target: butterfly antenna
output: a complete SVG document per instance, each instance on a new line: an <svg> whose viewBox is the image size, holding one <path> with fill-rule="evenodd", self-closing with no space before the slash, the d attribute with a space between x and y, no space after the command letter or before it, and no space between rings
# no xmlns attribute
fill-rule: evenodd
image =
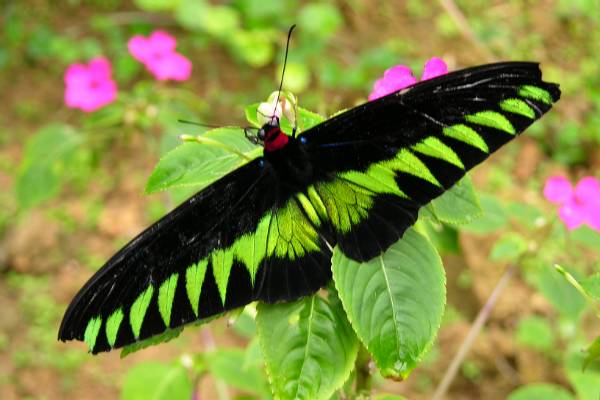
<svg viewBox="0 0 600 400"><path fill-rule="evenodd" d="M287 38L285 54L284 59L284 64L283 66L277 98L275 103L275 107L273 113L274 116L276 111L276 110L279 100L282 88L285 71L287 62L289 46L290 41L292 33L296 25L294 24L289 29Z"/></svg>
<svg viewBox="0 0 600 400"><path fill-rule="evenodd" d="M211 128L219 128L219 126L215 125L206 124L192 121L182 119L178 119L177 122L185 124L194 125L202 127Z"/></svg>

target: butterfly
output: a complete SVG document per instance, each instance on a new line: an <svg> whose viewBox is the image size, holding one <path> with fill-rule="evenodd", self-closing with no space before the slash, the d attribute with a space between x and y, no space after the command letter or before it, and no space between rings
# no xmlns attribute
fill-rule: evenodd
<svg viewBox="0 0 600 400"><path fill-rule="evenodd" d="M464 69L428 80L348 110L298 134L288 135L282 131L277 118L270 119L250 140L263 144L263 154L221 178L194 195L141 233L119 251L85 284L68 307L59 330L59 339L65 341L74 339L86 342L92 354L132 344L193 322L207 319L256 301L271 303L294 300L314 293L331 281L331 259L333 246L338 246L347 257L359 261L366 261L380 254L402 237L405 230L415 223L420 208L450 188L470 170L545 114L560 97L558 84L543 82L538 64L529 62L502 62Z"/></svg>

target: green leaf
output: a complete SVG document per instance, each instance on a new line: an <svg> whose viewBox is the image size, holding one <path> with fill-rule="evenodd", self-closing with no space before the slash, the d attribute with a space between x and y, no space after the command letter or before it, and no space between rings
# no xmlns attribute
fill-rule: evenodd
<svg viewBox="0 0 600 400"><path fill-rule="evenodd" d="M298 121L298 128L300 133L305 131L325 120L325 118L320 115L305 109L298 107L298 113L297 117ZM250 105L245 108L245 115L249 123L257 127L261 127L261 125L258 121L257 114L257 110L260 103L256 103ZM289 133L292 131L292 127L287 119L282 118L281 122L281 129L285 132Z"/></svg>
<svg viewBox="0 0 600 400"><path fill-rule="evenodd" d="M593 362L600 359L600 336L598 336L588 347L586 350L586 356L583 362L583 368L584 370Z"/></svg>
<svg viewBox="0 0 600 400"><path fill-rule="evenodd" d="M515 232L510 232L501 236L498 241L494 245L490 254L490 259L494 261L515 261L527 250L528 246L526 240L519 234Z"/></svg>
<svg viewBox="0 0 600 400"><path fill-rule="evenodd" d="M584 367L585 360L584 356L578 351L568 357L565 364L565 371L568 379L577 394L578 400L597 400L600 396L600 368L588 368L584 370L583 365Z"/></svg>
<svg viewBox="0 0 600 400"><path fill-rule="evenodd" d="M486 234L497 230L506 225L508 219L506 214L499 201L492 196L485 194L480 194L479 201L482 209L482 213L481 217L461 227L462 230L480 234Z"/></svg>
<svg viewBox="0 0 600 400"><path fill-rule="evenodd" d="M535 285L552 305L563 315L572 320L577 320L587 304L582 294L558 272L554 268L546 267L540 270L536 275ZM577 274L572 270L564 269L577 279Z"/></svg>
<svg viewBox="0 0 600 400"><path fill-rule="evenodd" d="M124 381L121 396L121 400L140 400L185 399L191 398L193 390L193 386L184 367L180 365L171 365L154 362L139 363L127 372Z"/></svg>
<svg viewBox="0 0 600 400"><path fill-rule="evenodd" d="M239 29L231 34L230 42L232 49L237 56L250 65L254 67L261 67L266 65L273 59L274 53L274 48L271 35L269 31L256 29L248 31Z"/></svg>
<svg viewBox="0 0 600 400"><path fill-rule="evenodd" d="M482 210L477 197L470 177L467 175L442 195L431 202L431 209L434 215L439 221L454 225L460 225L468 223L475 220L482 215Z"/></svg>
<svg viewBox="0 0 600 400"><path fill-rule="evenodd" d="M587 294L592 298L596 300L600 300L600 271L594 274L581 280L581 285Z"/></svg>
<svg viewBox="0 0 600 400"><path fill-rule="evenodd" d="M322 3L312 3L303 7L298 18L299 18L299 25L302 30L303 31L325 38L331 35L337 31L343 23L343 19L339 11L334 5Z"/></svg>
<svg viewBox="0 0 600 400"><path fill-rule="evenodd" d="M201 29L208 33L217 37L224 38L238 30L240 25L240 17L238 11L232 7L224 6L206 6L200 18L196 22Z"/></svg>
<svg viewBox="0 0 600 400"><path fill-rule="evenodd" d="M261 302L257 308L257 322L259 337L272 390L276 398L285 399L329 399L335 391L343 385L351 372L358 350L358 341L347 320L339 300L333 292L327 300L317 295L311 296L295 302L270 305Z"/></svg>
<svg viewBox="0 0 600 400"><path fill-rule="evenodd" d="M243 349L235 348L229 349L219 349L213 352L208 352L203 354L204 359L207 367L213 376L223 380L229 385L246 392L267 395L269 394L269 389L260 358L250 361ZM248 349L253 349L249 345Z"/></svg>
<svg viewBox="0 0 600 400"><path fill-rule="evenodd" d="M200 22L204 16L204 12L208 6L204 0L180 0L175 10L174 17L176 21L184 27L193 31L197 31L202 29Z"/></svg>
<svg viewBox="0 0 600 400"><path fill-rule="evenodd" d="M552 349L554 342L554 337L552 328L546 319L538 316L527 316L520 320L517 326L516 333L516 340L518 343L536 350L545 351Z"/></svg>
<svg viewBox="0 0 600 400"><path fill-rule="evenodd" d="M29 208L53 197L58 193L63 182L69 172L68 162L75 154L83 139L69 126L60 124L53 124L45 127L28 140L24 156L18 171L15 189L18 202L24 208Z"/></svg>
<svg viewBox="0 0 600 400"><path fill-rule="evenodd" d="M405 379L421 360L423 356L431 346L439 329L445 303L445 276L440 257L430 242L411 228L405 232L404 237L381 255L367 262L358 262L348 258L336 246L333 256L333 277L345 310L358 336L372 355L383 376Z"/></svg>
<svg viewBox="0 0 600 400"><path fill-rule="evenodd" d="M247 160L223 148L214 145L191 142L186 142L169 152L158 162L147 183L146 192L151 193L173 187L192 186L199 190L247 162ZM252 159L262 154L262 149L251 143L246 139L241 128L219 128L204 133L201 137L215 140L240 152Z"/></svg>
<svg viewBox="0 0 600 400"><path fill-rule="evenodd" d="M592 249L596 249L600 248L600 233L594 230L587 225L583 225L569 233L569 238L573 241L588 247Z"/></svg>
<svg viewBox="0 0 600 400"><path fill-rule="evenodd" d="M514 391L509 395L508 400L575 400L574 396L564 388L554 384L544 383L527 384L519 388Z"/></svg>
<svg viewBox="0 0 600 400"><path fill-rule="evenodd" d="M310 83L311 76L310 74L310 70L305 63L295 62L288 62L286 68L286 75L285 79L284 84L285 89L295 93L299 93L303 91L307 88ZM280 68L284 68L281 65Z"/></svg>

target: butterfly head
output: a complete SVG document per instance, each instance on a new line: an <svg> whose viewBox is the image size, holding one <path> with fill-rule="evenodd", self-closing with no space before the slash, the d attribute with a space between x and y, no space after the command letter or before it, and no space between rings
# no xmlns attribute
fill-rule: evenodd
<svg viewBox="0 0 600 400"><path fill-rule="evenodd" d="M289 142L289 138L280 128L279 119L277 116L273 116L272 118L253 134L252 128L246 128L245 130L246 138L256 144L260 144L264 146L265 151L269 152L278 150L284 147Z"/></svg>

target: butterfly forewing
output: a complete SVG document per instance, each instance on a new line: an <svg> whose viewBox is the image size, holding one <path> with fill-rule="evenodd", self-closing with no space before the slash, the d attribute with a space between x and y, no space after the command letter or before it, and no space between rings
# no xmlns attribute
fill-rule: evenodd
<svg viewBox="0 0 600 400"><path fill-rule="evenodd" d="M381 254L416 221L419 208L447 190L468 171L547 112L560 95L557 85L543 82L537 64L521 62L492 64L459 71L426 81L347 111L308 130L280 150L259 158L230 173L198 193L138 236L114 256L79 292L67 310L59 332L60 340L84 340L94 353L128 345L194 321L208 318L257 300L271 302L292 300L315 292L331 279L331 249L337 244L347 256L362 261Z"/></svg>
<svg viewBox="0 0 600 400"><path fill-rule="evenodd" d="M424 82L357 107L335 117L303 133L301 137L310 149L311 161L316 169L333 173L336 177L329 185L338 185L338 181L345 181L358 193L363 193L363 202L370 205L359 214L350 230L333 226L337 242L346 254L358 260L367 260L379 254L402 236L404 230L416 221L418 208L440 195L458 181L470 169L517 135L545 113L560 96L559 85L543 82L537 63L509 62L481 66L455 72Z"/></svg>

